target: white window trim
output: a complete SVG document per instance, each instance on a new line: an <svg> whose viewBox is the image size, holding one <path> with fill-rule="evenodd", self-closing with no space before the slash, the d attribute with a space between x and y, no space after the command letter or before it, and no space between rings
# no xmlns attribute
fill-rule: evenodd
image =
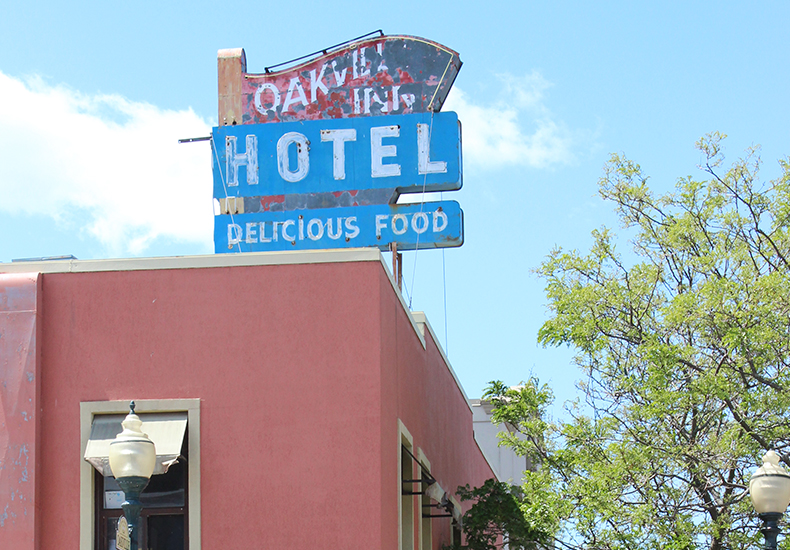
<svg viewBox="0 0 790 550"><path fill-rule="evenodd" d="M136 413L187 412L187 431L189 443L188 472L188 499L189 518L188 522L189 550L201 550L200 469L200 399L164 399L160 400L135 400ZM80 550L95 550L95 537L94 468L90 463L81 459L80 474ZM91 431L94 416L105 414L121 414L129 411L129 400L119 401L80 402L81 458L84 454Z"/></svg>
<svg viewBox="0 0 790 550"><path fill-rule="evenodd" d="M404 550L403 531L403 498L402 494L403 486L403 474L402 447L406 447L409 451L413 452L413 437L400 419L398 419L398 443L397 447L398 473L397 477L398 487L398 550ZM413 550L413 542L407 550ZM415 534L412 531L412 540Z"/></svg>
<svg viewBox="0 0 790 550"><path fill-rule="evenodd" d="M419 512L418 539L420 542L420 550L432 550L432 525L431 520L434 518L424 518L423 516L426 512L424 505L430 504L430 500L424 494L419 496ZM423 475L423 470L429 473L431 472L431 467L430 462L425 455L421 447L417 447L415 456L420 465L420 479Z"/></svg>

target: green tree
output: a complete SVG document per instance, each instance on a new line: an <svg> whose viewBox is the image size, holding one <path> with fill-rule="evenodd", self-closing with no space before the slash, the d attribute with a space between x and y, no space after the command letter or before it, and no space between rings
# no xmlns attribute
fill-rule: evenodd
<svg viewBox="0 0 790 550"><path fill-rule="evenodd" d="M601 197L613 203L618 217L632 237L633 253L619 254L613 233L606 228L593 232L594 243L588 254L554 249L537 271L545 280L550 316L538 333L539 342L546 346L568 345L578 351L575 360L585 376L579 385L584 399L570 407L568 421L550 422L545 411L552 394L535 379L515 389L493 382L485 396L496 403L495 420L512 424L521 436L502 434L503 442L541 462L541 475L551 479L552 499L562 527L556 535L568 545L591 549L737 549L759 546L758 524L746 493L748 478L767 449L776 449L786 463L790 437L790 233L790 162L780 160L781 177L764 183L759 177L761 163L757 147L728 168L723 168L722 135L713 133L696 143L703 156L704 179L680 178L673 193L654 195L638 165L617 154L612 156L599 183Z"/></svg>
<svg viewBox="0 0 790 550"><path fill-rule="evenodd" d="M506 544L510 550L536 550L549 547L552 541L552 533L556 531L556 518L546 500L540 502L533 498L526 498L523 489L505 482L489 479L482 486L475 488L467 486L459 487L457 493L462 500L474 502L469 510L464 514L462 527L465 537L465 543L462 548L470 550L498 550Z"/></svg>

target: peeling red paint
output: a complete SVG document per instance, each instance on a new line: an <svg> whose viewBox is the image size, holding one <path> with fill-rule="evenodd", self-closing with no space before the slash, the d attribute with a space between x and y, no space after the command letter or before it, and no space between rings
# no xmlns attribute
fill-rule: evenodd
<svg viewBox="0 0 790 550"><path fill-rule="evenodd" d="M240 86L227 82L223 82L223 78L237 78L220 71L220 90L240 90L241 123L246 124L416 113L440 110L462 64L457 53L435 42L416 37L397 35L373 38L350 43L338 50L317 57L292 68L266 74L246 73L246 56L240 55L239 61L242 65ZM236 117L228 117L220 114L221 125L239 122Z"/></svg>
<svg viewBox="0 0 790 550"><path fill-rule="evenodd" d="M266 211L271 209L270 206L272 204L278 204L283 203L285 199L285 195L274 195L270 196L261 197L260 200L262 210Z"/></svg>
<svg viewBox="0 0 790 550"><path fill-rule="evenodd" d="M414 83L414 80L409 73L399 68L398 70L399 78L400 82L407 84Z"/></svg>

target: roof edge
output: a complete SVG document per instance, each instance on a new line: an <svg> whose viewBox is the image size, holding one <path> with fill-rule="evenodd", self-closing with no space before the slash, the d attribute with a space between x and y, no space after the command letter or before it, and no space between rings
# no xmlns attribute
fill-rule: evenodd
<svg viewBox="0 0 790 550"><path fill-rule="evenodd" d="M384 260L379 250L374 248L342 249L274 252L254 252L239 254L215 254L182 256L87 260L70 259L66 260L0 263L0 273L74 273L174 269L186 269L251 266L310 264L369 261L378 261L384 265Z"/></svg>
<svg viewBox="0 0 790 550"><path fill-rule="evenodd" d="M466 393L445 352L433 328L424 312L418 311L410 312L424 340L426 328L438 350L447 368L454 380L466 402L468 409L472 412L470 401Z"/></svg>

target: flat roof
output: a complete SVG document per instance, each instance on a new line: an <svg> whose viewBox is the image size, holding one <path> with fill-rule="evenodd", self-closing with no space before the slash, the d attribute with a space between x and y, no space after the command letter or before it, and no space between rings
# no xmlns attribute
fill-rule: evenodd
<svg viewBox="0 0 790 550"><path fill-rule="evenodd" d="M334 263L372 261L379 261L389 274L389 270L380 251L374 248L354 248L348 249L264 252L256 252L233 254L219 254L184 256L87 260L76 259L19 261L8 263L0 263L0 273L24 273L28 272L51 273L75 273L117 271L206 268L227 267Z"/></svg>

